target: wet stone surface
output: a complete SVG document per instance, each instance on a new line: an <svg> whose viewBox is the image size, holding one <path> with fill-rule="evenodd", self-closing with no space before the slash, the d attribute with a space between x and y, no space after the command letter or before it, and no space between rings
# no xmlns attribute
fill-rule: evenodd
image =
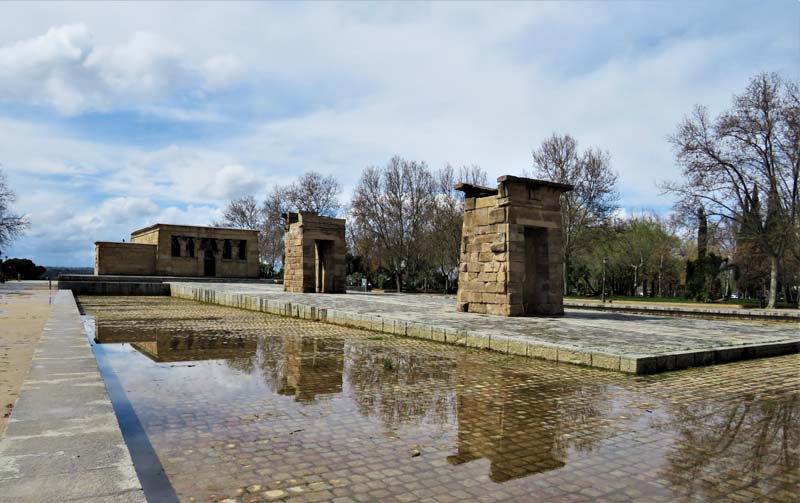
<svg viewBox="0 0 800 503"><path fill-rule="evenodd" d="M800 480L800 356L794 355L639 377L476 350L168 298L83 297L79 298L111 369L123 388L177 496L183 501L327 501L446 502L469 501L661 502L682 501L800 502L796 489Z"/></svg>

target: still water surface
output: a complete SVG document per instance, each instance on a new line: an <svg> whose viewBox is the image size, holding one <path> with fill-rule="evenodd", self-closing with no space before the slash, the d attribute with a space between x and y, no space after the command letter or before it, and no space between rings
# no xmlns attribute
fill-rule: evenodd
<svg viewBox="0 0 800 503"><path fill-rule="evenodd" d="M167 298L80 297L87 328L146 492L153 500L210 501L506 501L622 502L631 501L800 501L797 490L800 479L800 359L797 355L642 377L521 358Z"/></svg>

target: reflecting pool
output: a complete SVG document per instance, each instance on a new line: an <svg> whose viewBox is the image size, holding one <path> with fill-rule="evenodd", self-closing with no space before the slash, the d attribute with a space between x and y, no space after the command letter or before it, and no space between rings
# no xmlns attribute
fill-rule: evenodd
<svg viewBox="0 0 800 503"><path fill-rule="evenodd" d="M80 297L86 325L136 465L149 496L186 501L376 501L397 502L518 501L599 502L744 501L777 502L800 501L800 356L796 355L642 377L535 360L162 297Z"/></svg>

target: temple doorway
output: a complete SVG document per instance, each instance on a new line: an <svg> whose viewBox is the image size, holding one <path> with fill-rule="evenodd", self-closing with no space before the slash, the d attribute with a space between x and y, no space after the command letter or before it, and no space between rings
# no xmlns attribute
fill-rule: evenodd
<svg viewBox="0 0 800 503"><path fill-rule="evenodd" d="M329 293L333 292L333 269L334 265L333 258L334 241L330 240L315 240L315 292L320 293Z"/></svg>
<svg viewBox="0 0 800 503"><path fill-rule="evenodd" d="M523 286L523 300L524 314L540 314L538 307L546 305L550 288L549 281L550 273L549 268L548 229L539 227L524 227L525 258Z"/></svg>

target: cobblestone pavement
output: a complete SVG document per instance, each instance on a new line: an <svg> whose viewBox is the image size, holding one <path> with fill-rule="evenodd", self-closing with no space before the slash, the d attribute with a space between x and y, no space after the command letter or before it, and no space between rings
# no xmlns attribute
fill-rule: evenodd
<svg viewBox="0 0 800 503"><path fill-rule="evenodd" d="M89 327L96 326L96 335L178 497L183 501L400 502L522 501L575 502L671 502L720 501L797 502L800 479L800 355L791 355L642 377L524 358L169 298L81 297Z"/></svg>
<svg viewBox="0 0 800 503"><path fill-rule="evenodd" d="M725 321L613 313L568 309L564 317L504 317L456 312L454 296L395 294L295 294L283 292L280 285L245 284L203 284L193 283L192 286L209 288L219 291L240 293L283 302L289 302L439 326L444 328L488 335L501 334L520 339L535 339L546 343L572 346L583 350L620 355L656 355L671 352L751 344L800 341L800 323L777 323L750 321Z"/></svg>

